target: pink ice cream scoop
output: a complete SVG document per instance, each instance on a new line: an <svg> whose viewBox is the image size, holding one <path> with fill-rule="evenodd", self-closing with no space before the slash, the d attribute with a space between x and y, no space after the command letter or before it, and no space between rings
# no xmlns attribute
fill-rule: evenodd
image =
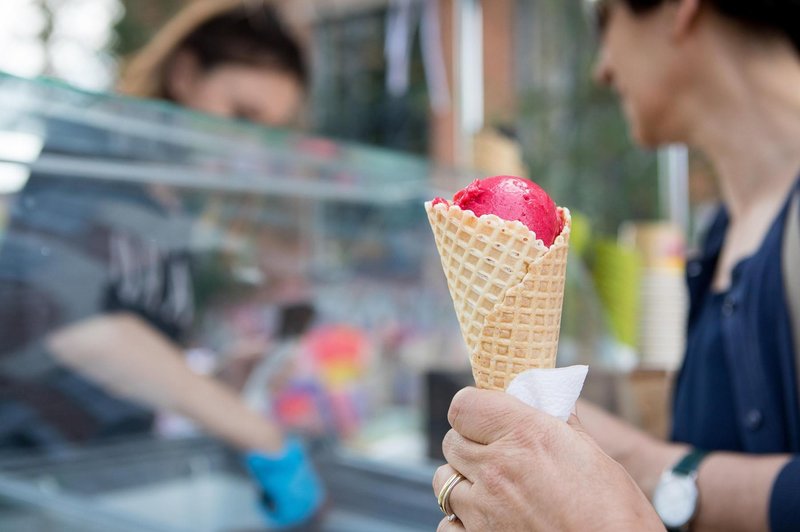
<svg viewBox="0 0 800 532"><path fill-rule="evenodd" d="M531 181L514 176L495 176L475 181L455 194L452 202L463 210L470 210L477 216L493 214L507 221L519 221L528 227L547 247L551 246L555 239L563 231L563 222L555 203L543 189ZM434 203L449 203L440 198L435 198Z"/></svg>

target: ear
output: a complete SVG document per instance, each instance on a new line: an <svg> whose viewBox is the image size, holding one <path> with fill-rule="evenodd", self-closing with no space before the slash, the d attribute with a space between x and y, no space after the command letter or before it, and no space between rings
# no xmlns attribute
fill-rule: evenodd
<svg viewBox="0 0 800 532"><path fill-rule="evenodd" d="M169 94L178 101L178 103L185 100L194 90L197 82L201 74L201 68L198 60L194 53L186 50L179 50L172 59L167 67L166 77Z"/></svg>
<svg viewBox="0 0 800 532"><path fill-rule="evenodd" d="M678 0L676 15L673 24L672 33L674 38L682 38L688 34L697 20L700 14L701 4L701 0Z"/></svg>

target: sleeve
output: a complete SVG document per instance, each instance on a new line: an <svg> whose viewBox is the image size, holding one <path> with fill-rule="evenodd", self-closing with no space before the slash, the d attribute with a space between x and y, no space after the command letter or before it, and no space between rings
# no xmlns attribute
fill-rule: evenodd
<svg viewBox="0 0 800 532"><path fill-rule="evenodd" d="M108 284L108 263L97 250L104 249L103 234L95 230L91 222L93 215L92 197L66 189L66 183L32 176L30 182L12 205L10 223L0 245L0 323L8 325L0 336L0 360L19 369L19 355L41 350L41 341L52 331L98 313Z"/></svg>
<svg viewBox="0 0 800 532"><path fill-rule="evenodd" d="M136 314L177 342L191 324L194 306L188 255L185 251L194 219L165 208L146 186L133 183L122 183L33 175L14 203L9 227L0 250L0 323L18 323L0 342L0 372L6 367L21 368L20 359L33 360L29 353L42 351L42 340L55 331L94 316L123 312Z"/></svg>
<svg viewBox="0 0 800 532"><path fill-rule="evenodd" d="M773 485L769 507L769 520L771 532L790 532L800 530L800 455L796 455L787 463L778 475Z"/></svg>

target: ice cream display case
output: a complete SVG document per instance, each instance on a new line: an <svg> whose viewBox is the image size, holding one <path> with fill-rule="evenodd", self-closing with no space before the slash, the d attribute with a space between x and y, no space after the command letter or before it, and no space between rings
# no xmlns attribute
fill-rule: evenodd
<svg viewBox="0 0 800 532"><path fill-rule="evenodd" d="M185 530L238 530L259 529L252 502L255 492L228 451L203 437L189 421L170 412L150 412L106 393L91 382L64 372L49 352L50 333L99 315L134 311L177 347L193 371L218 377L237 390L250 406L318 445L314 454L333 501L314 530L432 530L440 518L429 488L446 425L447 404L459 386L470 384L468 356L423 202L436 196L448 197L477 177L471 172L443 169L414 156L209 117L165 104L84 92L49 80L32 81L0 75L0 519L26 529L93 530ZM567 273L558 361L567 364L597 353L606 336L604 320L585 270L574 260ZM35 447L59 451L32 457L23 451ZM197 498L208 501L204 514L192 512ZM169 500L174 516L162 510Z"/></svg>
<svg viewBox="0 0 800 532"><path fill-rule="evenodd" d="M192 369L224 379L254 407L314 441L336 442L337 452L320 454L320 469L384 497L369 504L379 507L398 497L391 486L403 485L396 530L431 529L439 518L413 505L423 496L428 509L432 463L426 462L421 403L425 370L467 363L422 203L426 198L464 183L468 176L436 168L421 158L213 118L163 104L83 92L49 80L30 81L0 74L0 391L0 515L47 528L90 530L84 510L98 491L149 489L180 483L182 464L172 476L168 465L146 482L135 480L159 460L171 460L183 452L207 462L223 452L213 445L180 446L198 433L187 420L166 412L148 412L95 392L92 383L64 376L44 345L50 332L94 316L133 308L181 350ZM47 401L42 389L83 400L97 419L123 419L125 428L143 422L156 437L154 443L130 446L127 438L109 439L124 445L93 452L82 417L69 418L69 401ZM107 531L112 521L122 530L174 530L174 524L143 520L115 503L97 508L95 526ZM337 511L344 502L334 502L334 512L320 530L377 530L362 509ZM248 491L232 465L220 458L218 470L226 473L205 487L225 500ZM42 445L79 452L62 462L12 460L18 450ZM213 530L252 529L253 523L223 522ZM41 418L53 424L36 425L27 402L31 397ZM335 490L353 503L364 498L345 487ZM408 464L401 470L383 470L389 460ZM87 466L67 475L62 468L82 462ZM27 423L33 428L21 437L18 428ZM119 469L124 454L130 469ZM152 498L135 504L151 508ZM25 521L40 513L45 521Z"/></svg>
<svg viewBox="0 0 800 532"><path fill-rule="evenodd" d="M0 529L9 531L54 530L69 532L128 532L249 531L264 530L263 520L257 509L257 496L235 455L216 443L205 439L186 439L165 441L136 439L77 450L57 456L5 456L0 462ZM315 520L305 526L290 528L288 532L410 532L435 529L441 515L435 504L431 504L430 471L422 465L401 466L377 463L339 449L322 447L315 452L317 466L330 492L330 501Z"/></svg>

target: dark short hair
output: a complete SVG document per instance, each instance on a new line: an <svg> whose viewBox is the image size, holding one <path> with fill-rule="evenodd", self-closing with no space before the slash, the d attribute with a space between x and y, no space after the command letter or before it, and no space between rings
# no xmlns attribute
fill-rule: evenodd
<svg viewBox="0 0 800 532"><path fill-rule="evenodd" d="M800 0L702 0L719 13L746 26L758 31L766 31L784 36L790 40L796 50L800 54ZM666 0L622 0L635 13L644 13L662 4Z"/></svg>
<svg viewBox="0 0 800 532"><path fill-rule="evenodd" d="M286 25L277 10L266 0L194 0L169 21L142 50L125 65L119 87L122 92L133 96L174 100L170 93L168 75L179 52L185 51L195 56L203 69L208 70L225 65L234 64L272 69L283 72L295 78L306 89L310 80L302 42L296 28Z"/></svg>
<svg viewBox="0 0 800 532"><path fill-rule="evenodd" d="M203 23L187 36L178 47L195 55L202 67L209 70L224 64L236 63L251 66L265 66L282 71L293 76L305 87L308 82L308 68L299 43L280 20L272 7L263 4L256 9L250 8L244 2L242 7L222 14Z"/></svg>

